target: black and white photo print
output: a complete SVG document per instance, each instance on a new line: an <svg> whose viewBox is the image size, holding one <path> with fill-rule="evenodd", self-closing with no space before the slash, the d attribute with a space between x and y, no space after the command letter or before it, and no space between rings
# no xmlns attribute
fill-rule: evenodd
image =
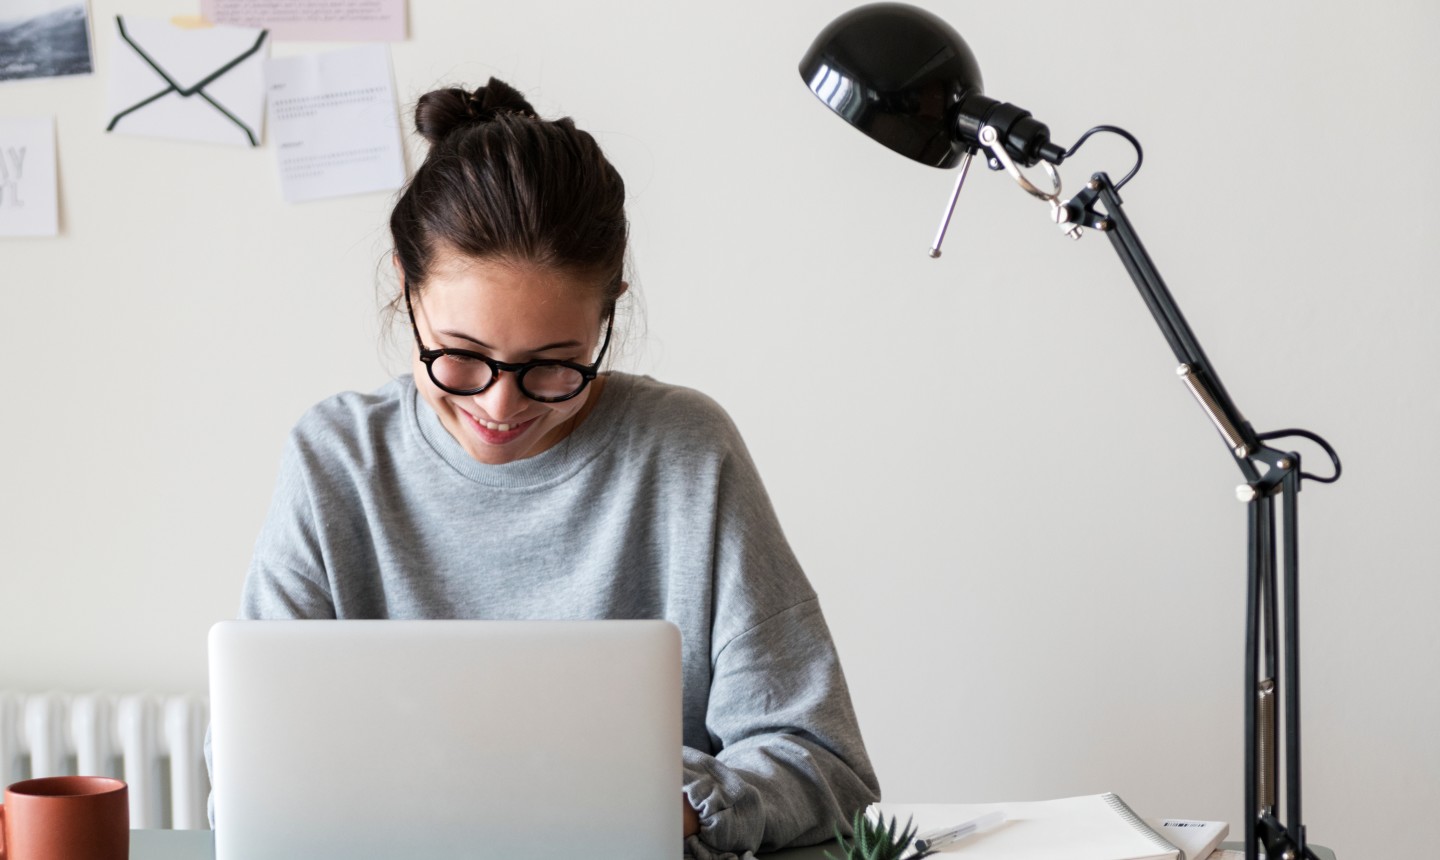
<svg viewBox="0 0 1440 860"><path fill-rule="evenodd" d="M0 81L88 74L93 71L86 0L0 0Z"/></svg>

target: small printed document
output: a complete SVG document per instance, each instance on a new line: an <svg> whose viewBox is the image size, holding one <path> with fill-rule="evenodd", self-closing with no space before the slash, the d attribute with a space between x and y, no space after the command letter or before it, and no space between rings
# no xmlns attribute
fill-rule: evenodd
<svg viewBox="0 0 1440 860"><path fill-rule="evenodd" d="M399 188L405 177L399 120L387 46L368 45L317 54L309 54L270 60L265 67L271 135L276 147L282 194L287 202L301 202Z"/></svg>
<svg viewBox="0 0 1440 860"><path fill-rule="evenodd" d="M1229 826L1226 822L1180 819L1163 819L1158 821L1148 820L1150 826L1183 852L1186 860L1205 860L1211 856L1221 841L1228 834Z"/></svg>
<svg viewBox="0 0 1440 860"><path fill-rule="evenodd" d="M58 234L58 206L55 129L53 116L38 117L0 117L0 236L54 236Z"/></svg>
<svg viewBox="0 0 1440 860"><path fill-rule="evenodd" d="M406 0L201 0L201 15L210 22L268 29L274 39L292 41L398 42L406 39Z"/></svg>

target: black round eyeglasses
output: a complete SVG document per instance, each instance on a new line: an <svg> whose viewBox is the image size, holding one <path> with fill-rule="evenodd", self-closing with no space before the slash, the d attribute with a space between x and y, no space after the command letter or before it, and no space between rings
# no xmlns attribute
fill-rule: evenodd
<svg viewBox="0 0 1440 860"><path fill-rule="evenodd" d="M502 373L514 373L520 391L530 399L546 403L562 402L579 395L597 375L610 341L613 328L614 312L609 313L603 344L594 364L586 365L568 361L544 359L520 363L501 362L483 354L463 349L428 349L423 345L415 318L409 288L407 283L404 289L406 303L421 360L435 385L448 393L463 396L479 394L491 387Z"/></svg>

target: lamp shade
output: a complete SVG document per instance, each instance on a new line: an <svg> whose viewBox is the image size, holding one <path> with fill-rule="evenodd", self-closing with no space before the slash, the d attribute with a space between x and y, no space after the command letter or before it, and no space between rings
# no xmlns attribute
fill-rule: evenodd
<svg viewBox="0 0 1440 860"><path fill-rule="evenodd" d="M983 84L977 62L967 44L953 28L926 10L899 3L879 3L855 8L836 19L822 31L800 63L800 74L815 95L846 121L894 151L925 164L943 168L955 167L968 147L955 133L959 104L968 97L983 94Z"/></svg>

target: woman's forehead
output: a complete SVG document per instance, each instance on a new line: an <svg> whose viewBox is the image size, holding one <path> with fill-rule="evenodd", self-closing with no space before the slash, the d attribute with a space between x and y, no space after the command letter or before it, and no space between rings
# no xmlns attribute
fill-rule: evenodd
<svg viewBox="0 0 1440 860"><path fill-rule="evenodd" d="M504 257L490 258L476 258L453 252L438 251L430 263L426 286L438 281L481 282L490 285L525 289L574 290L581 293L596 290L595 278L590 272Z"/></svg>
<svg viewBox="0 0 1440 860"><path fill-rule="evenodd" d="M452 323L461 324L470 318L526 327L572 326L593 327L600 316L601 297L588 280L574 273L549 267L492 260L477 260L453 256L437 262L422 290L423 299L433 316L458 317Z"/></svg>

